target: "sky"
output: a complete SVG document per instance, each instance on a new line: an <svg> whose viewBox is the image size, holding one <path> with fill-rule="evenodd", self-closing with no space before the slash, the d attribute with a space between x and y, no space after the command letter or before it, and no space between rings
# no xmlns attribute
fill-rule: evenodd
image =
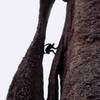
<svg viewBox="0 0 100 100"><path fill-rule="evenodd" d="M39 7L39 0L0 0L0 100L6 100L6 98L9 86L11 83L12 79L14 75L17 70L18 66L19 65L27 50L29 46L30 45L36 31L38 21ZM65 20L66 10L66 3L61 0L56 0L55 4L54 5L50 16L46 33L46 39L45 43L53 43L57 44L54 46L57 47L62 33ZM47 97L47 93L48 79L49 74L52 61L54 55L55 54L51 53L48 55L44 55L43 63L44 75L44 94L45 98Z"/></svg>

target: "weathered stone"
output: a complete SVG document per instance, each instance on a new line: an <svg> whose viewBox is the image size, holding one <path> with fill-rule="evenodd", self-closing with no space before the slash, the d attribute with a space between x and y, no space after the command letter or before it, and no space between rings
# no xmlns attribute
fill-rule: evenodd
<svg viewBox="0 0 100 100"><path fill-rule="evenodd" d="M10 86L9 91L7 96L7 100L44 100L43 85L43 72L42 63L44 51L44 46L45 38L46 28L49 16L50 11L54 2L54 0L50 1L52 0L40 0L40 9L39 20L37 30L33 40L26 54L18 68L17 72L16 73Z"/></svg>

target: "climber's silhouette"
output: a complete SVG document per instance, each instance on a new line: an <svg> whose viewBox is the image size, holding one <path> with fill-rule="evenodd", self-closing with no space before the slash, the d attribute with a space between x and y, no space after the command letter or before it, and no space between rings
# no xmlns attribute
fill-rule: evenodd
<svg viewBox="0 0 100 100"><path fill-rule="evenodd" d="M50 52L53 52L55 55L54 49L58 49L53 46L56 44L52 43L54 44L49 43L44 46L47 46L44 53L46 54L50 54Z"/></svg>

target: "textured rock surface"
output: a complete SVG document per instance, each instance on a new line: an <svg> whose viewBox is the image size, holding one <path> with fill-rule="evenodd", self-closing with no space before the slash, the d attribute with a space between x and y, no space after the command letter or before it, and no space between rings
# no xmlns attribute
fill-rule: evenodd
<svg viewBox="0 0 100 100"><path fill-rule="evenodd" d="M50 11L54 2L53 0L52 1L46 0L40 0L40 10L39 21L37 29L37 31L33 40L26 54L18 68L17 72L16 73L10 86L9 91L7 96L7 100L44 100L43 85L43 75L42 62L44 51L44 45L46 29L47 24Z"/></svg>
<svg viewBox="0 0 100 100"><path fill-rule="evenodd" d="M61 100L100 100L100 60L100 1L98 0L72 0L74 3L73 8L73 16L71 28L72 35L70 39L70 41L68 41L68 47L66 51L66 58L67 56L65 63L64 68L67 69L64 81L62 94L61 96Z"/></svg>
<svg viewBox="0 0 100 100"><path fill-rule="evenodd" d="M65 37L61 38L62 43L59 44L58 50L56 54L53 62L49 79L49 89L48 100L57 100L59 99L55 96L58 96L58 79L57 81L58 75L60 75L61 81L61 100L100 100L100 0L68 0L67 8L67 12L64 30L63 34L64 36ZM58 70L59 68L60 70L60 71Z"/></svg>
<svg viewBox="0 0 100 100"><path fill-rule="evenodd" d="M15 75L11 84L7 98L7 100L44 100L43 95L43 76L42 61L44 50L44 43L45 35L43 30L43 33L40 32L42 29L41 30L39 26L38 28L40 31L37 31L37 32L34 39L29 48L26 54L18 68L18 69ZM43 28L46 26L42 24L42 28Z"/></svg>

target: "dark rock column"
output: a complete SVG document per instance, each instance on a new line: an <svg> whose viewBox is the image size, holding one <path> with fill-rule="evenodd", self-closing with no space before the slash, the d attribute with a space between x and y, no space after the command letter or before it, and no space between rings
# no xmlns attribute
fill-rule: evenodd
<svg viewBox="0 0 100 100"><path fill-rule="evenodd" d="M43 85L43 72L42 63L44 51L44 45L46 29L49 16L50 12L51 9L54 2L53 0L51 1L53 2L49 2L49 0L40 0L40 8L39 21L36 33L34 38L25 56L20 64L16 73L10 86L9 91L7 96L7 100L44 100Z"/></svg>

